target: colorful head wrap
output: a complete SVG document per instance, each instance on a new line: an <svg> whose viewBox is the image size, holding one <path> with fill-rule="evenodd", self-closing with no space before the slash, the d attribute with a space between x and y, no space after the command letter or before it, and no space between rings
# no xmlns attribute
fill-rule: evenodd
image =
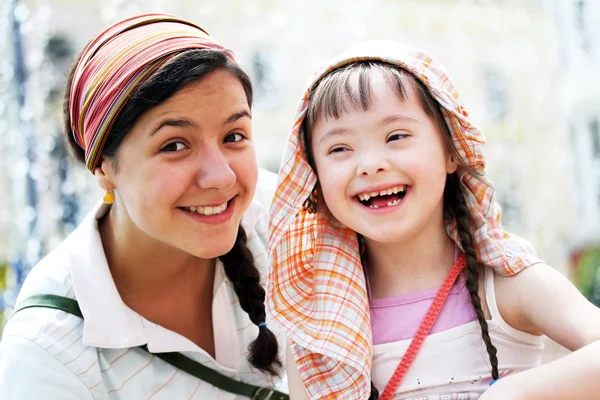
<svg viewBox="0 0 600 400"><path fill-rule="evenodd" d="M306 159L303 139L302 124L307 112L309 95L323 77L339 67L358 61L379 61L403 68L420 80L439 104L452 136L453 145L468 165L482 176L477 178L459 169L459 177L466 194L477 258L503 275L512 275L539 261L532 247L527 242L504 231L500 222L500 209L494 200L494 189L484 175L485 160L482 151L483 135L472 123L460 103L458 94L443 67L428 56L414 49L389 42L371 42L354 47L336 58L312 78L301 101L281 164L277 188L271 208L269 248L273 263L269 278L268 306L272 315L284 328L289 338L293 341L292 352L311 399L329 398L336 399L366 399L370 392L370 375L372 356L372 340L367 290L359 253L359 246L356 233L336 221L324 207L319 206L317 212L313 214L304 209L303 205L317 182L317 178ZM460 246L455 223L446 227L448 235Z"/></svg>
<svg viewBox="0 0 600 400"><path fill-rule="evenodd" d="M91 171L97 166L102 150L112 126L127 101L144 80L170 59L182 51L190 49L214 49L222 51L234 61L232 54L212 39L205 30L195 24L171 15L163 14L145 14L126 19L115 24L101 33L85 48L76 68L70 90L70 97L69 101L71 125L75 141L85 150L86 167Z"/></svg>

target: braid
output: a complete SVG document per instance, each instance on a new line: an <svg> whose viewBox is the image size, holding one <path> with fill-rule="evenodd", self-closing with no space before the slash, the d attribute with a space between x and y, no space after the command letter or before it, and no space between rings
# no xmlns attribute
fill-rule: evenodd
<svg viewBox="0 0 600 400"><path fill-rule="evenodd" d="M247 246L247 238L244 228L240 226L235 244L231 250L220 258L224 265L224 269L228 278L232 283L242 309L248 314L251 321L257 325L264 323L266 319L265 304L265 291L260 282L260 274L254 264L254 258ZM278 344L275 336L265 325L261 325L257 337L249 346L248 361L255 367L272 375L278 375L278 371L281 366L278 354Z"/></svg>
<svg viewBox="0 0 600 400"><path fill-rule="evenodd" d="M378 400L379 398L379 392L372 382L371 383L371 392L369 397L368 400Z"/></svg>
<svg viewBox="0 0 600 400"><path fill-rule="evenodd" d="M358 234L357 235L359 247L359 252L364 272L366 275L366 270L364 270L364 268L366 264L366 249L362 235ZM371 383L371 390L370 395L367 400L379 400L379 392L372 382Z"/></svg>
<svg viewBox="0 0 600 400"><path fill-rule="evenodd" d="M488 325L483 312L479 292L479 276L483 266L477 259L473 243L473 237L470 231L469 216L466 203L456 174L455 173L448 176L445 194L444 195L445 205L444 209L448 217L456 219L457 225L457 229L462 246L467 259L467 276L466 285L480 325L483 339L488 353L492 369L492 379L497 380L499 376L498 367L497 348L492 344L489 332Z"/></svg>

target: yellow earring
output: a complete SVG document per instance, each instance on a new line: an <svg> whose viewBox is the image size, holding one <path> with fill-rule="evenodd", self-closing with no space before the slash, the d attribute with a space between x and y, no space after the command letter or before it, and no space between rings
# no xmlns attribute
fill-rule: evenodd
<svg viewBox="0 0 600 400"><path fill-rule="evenodd" d="M107 190L104 196L103 197L103 202L106 204L113 204L115 200L115 196L113 190Z"/></svg>

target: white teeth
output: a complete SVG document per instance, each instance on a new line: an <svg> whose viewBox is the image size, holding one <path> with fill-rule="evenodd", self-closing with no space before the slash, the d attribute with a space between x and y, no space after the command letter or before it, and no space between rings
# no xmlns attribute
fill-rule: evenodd
<svg viewBox="0 0 600 400"><path fill-rule="evenodd" d="M406 191L407 186L405 185L402 185L391 188L378 192L362 193L357 195L358 199L362 201L366 201L373 197L386 195L390 195L400 193Z"/></svg>
<svg viewBox="0 0 600 400"><path fill-rule="evenodd" d="M188 211L207 216L219 214L226 210L227 208L227 202L224 203L218 206L212 207L214 206L198 207L188 207L186 208Z"/></svg>
<svg viewBox="0 0 600 400"><path fill-rule="evenodd" d="M369 208L375 209L380 208L376 205L370 205Z"/></svg>
<svg viewBox="0 0 600 400"><path fill-rule="evenodd" d="M400 200L395 200L391 202L388 202L387 205L389 207L396 205L400 203Z"/></svg>
<svg viewBox="0 0 600 400"><path fill-rule="evenodd" d="M369 200L371 196L368 194L359 194L358 196L361 201L365 201Z"/></svg>
<svg viewBox="0 0 600 400"><path fill-rule="evenodd" d="M203 212L198 212L201 214L203 214L209 216L214 214L213 210L215 209L212 207L203 207Z"/></svg>

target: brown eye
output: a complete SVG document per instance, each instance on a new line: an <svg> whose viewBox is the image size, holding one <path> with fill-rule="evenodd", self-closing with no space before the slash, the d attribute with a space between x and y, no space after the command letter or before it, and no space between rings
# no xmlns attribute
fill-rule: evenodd
<svg viewBox="0 0 600 400"><path fill-rule="evenodd" d="M332 149L331 148L330 153L339 153L344 152L349 150L345 147L336 147Z"/></svg>
<svg viewBox="0 0 600 400"><path fill-rule="evenodd" d="M230 143L239 142L245 139L245 136L240 133L231 133L226 136L224 140L224 143Z"/></svg>
<svg viewBox="0 0 600 400"><path fill-rule="evenodd" d="M387 142L395 141L404 139L408 137L410 135L406 134L399 133L396 133L392 134L388 137Z"/></svg>
<svg viewBox="0 0 600 400"><path fill-rule="evenodd" d="M186 146L185 144L181 142L172 142L163 147L160 151L163 152L175 152L183 150L187 147Z"/></svg>

